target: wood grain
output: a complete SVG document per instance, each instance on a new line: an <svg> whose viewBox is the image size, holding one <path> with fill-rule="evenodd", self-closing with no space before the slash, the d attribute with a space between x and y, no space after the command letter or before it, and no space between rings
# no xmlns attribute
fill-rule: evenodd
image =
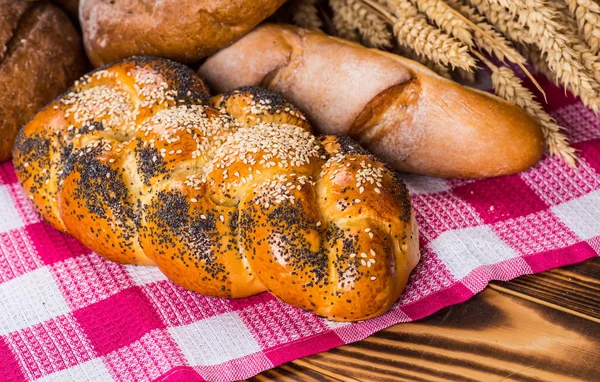
<svg viewBox="0 0 600 382"><path fill-rule="evenodd" d="M494 282L481 293L465 303L449 307L423 320L394 326L362 341L289 363L259 375L254 380L393 381L591 381L599 379L600 350L600 259L593 259L584 263L535 275L524 276L509 282Z"/></svg>

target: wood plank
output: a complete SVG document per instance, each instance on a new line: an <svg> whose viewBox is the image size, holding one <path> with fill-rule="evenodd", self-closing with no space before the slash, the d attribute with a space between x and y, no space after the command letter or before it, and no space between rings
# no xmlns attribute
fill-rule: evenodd
<svg viewBox="0 0 600 382"><path fill-rule="evenodd" d="M595 258L579 264L534 275L526 275L505 283L495 282L491 284L504 288L532 297L532 301L539 300L554 304L581 314L600 320L600 258Z"/></svg>
<svg viewBox="0 0 600 382"><path fill-rule="evenodd" d="M458 381L501 380L505 381L570 380L590 381L598 377L596 365L600 365L600 326L593 321L524 299L507 292L488 288L467 302L447 308L419 322L398 325L378 333L361 342L344 346L291 363L299 366L304 370L326 370L334 375L350 377L357 380L439 381L454 380ZM576 270L567 271L587 277L593 277L593 272Z"/></svg>
<svg viewBox="0 0 600 382"><path fill-rule="evenodd" d="M310 367L303 366L293 363L288 363L275 369L268 370L255 377L253 380L258 381L266 381L297 382L337 382L345 380L345 379L332 378L326 375L314 370Z"/></svg>

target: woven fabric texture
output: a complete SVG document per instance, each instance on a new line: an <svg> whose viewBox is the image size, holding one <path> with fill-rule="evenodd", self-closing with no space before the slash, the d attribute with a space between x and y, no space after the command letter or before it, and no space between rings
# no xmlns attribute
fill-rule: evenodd
<svg viewBox="0 0 600 382"><path fill-rule="evenodd" d="M463 181L406 176L420 228L422 260L413 273L405 292L393 309L383 316L360 323L344 324L330 322L280 302L267 293L240 300L209 298L186 291L170 282L155 268L118 265L104 260L69 236L61 234L39 218L18 183L10 162L0 163L0 381L202 381L226 381L245 378L288 361L362 339L377 331L395 324L419 319L450 305L464 301L483 289L490 280L504 280L582 261L598 255L600 248L600 119L575 99L548 84L549 110L567 128L582 159L579 167L573 170L556 158L546 158L534 168L522 174L494 179Z"/></svg>

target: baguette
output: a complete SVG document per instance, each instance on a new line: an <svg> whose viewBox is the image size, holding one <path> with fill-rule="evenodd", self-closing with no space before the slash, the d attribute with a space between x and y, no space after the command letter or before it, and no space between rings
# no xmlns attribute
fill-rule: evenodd
<svg viewBox="0 0 600 382"><path fill-rule="evenodd" d="M207 88L192 70L174 62L160 59L138 58L122 61L84 77L70 91L47 107L23 128L14 147L16 175L41 215L56 228L70 234L105 258L127 264L157 265L171 280L189 290L212 296L238 298L268 291L283 301L336 321L356 321L385 313L398 298L419 258L417 226L407 190L397 174L345 136L326 136L318 138L310 134L310 127L300 111L277 95L260 88L240 89L215 98L215 108L209 106Z"/></svg>
<svg viewBox="0 0 600 382"><path fill-rule="evenodd" d="M343 40L295 27L267 24L258 28L227 48L208 58L198 71L214 91L225 92L241 86L260 85L279 93L305 112L319 133L340 133L348 135L399 171L450 178L473 178L506 175L523 171L536 163L544 152L544 138L537 122L523 110L493 95L474 89L465 87L443 78L416 62L393 54L371 49Z"/></svg>

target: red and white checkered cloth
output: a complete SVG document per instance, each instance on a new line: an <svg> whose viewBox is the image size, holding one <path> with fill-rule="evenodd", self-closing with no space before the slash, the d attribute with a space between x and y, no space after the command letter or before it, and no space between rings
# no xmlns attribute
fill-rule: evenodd
<svg viewBox="0 0 600 382"><path fill-rule="evenodd" d="M362 323L344 324L329 322L280 302L267 293L241 300L209 298L183 290L166 280L156 268L123 266L103 260L72 238L61 234L39 219L18 184L11 163L0 164L0 381L16 381L40 379L44 381L193 381L208 380L223 381L245 378L288 361L362 339L377 331L397 323L419 319L449 305L464 301L483 289L490 279L507 280L518 276L578 262L598 255L600 248L600 119L573 98L565 96L560 89L548 86L550 108L561 124L567 127L582 159L578 170L571 169L557 159L547 159L526 173L503 178L469 181L452 181L414 176L405 177L413 198L421 234L422 260L414 272L402 298L389 313Z"/></svg>

